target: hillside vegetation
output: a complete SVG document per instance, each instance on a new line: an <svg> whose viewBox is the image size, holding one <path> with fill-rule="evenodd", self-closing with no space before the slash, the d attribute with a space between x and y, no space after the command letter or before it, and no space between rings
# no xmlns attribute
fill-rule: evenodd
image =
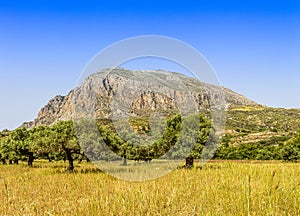
<svg viewBox="0 0 300 216"><path fill-rule="evenodd" d="M233 106L226 112L227 116L226 129L220 148L219 158L226 159L261 159L265 160L272 159L280 159L293 160L298 157L289 157L288 155L287 148L292 145L297 145L297 141L294 142L290 141L297 133L300 128L300 110L294 109L273 108L261 106ZM293 149L298 152L300 151L297 147Z"/></svg>
<svg viewBox="0 0 300 216"><path fill-rule="evenodd" d="M102 138L107 146L118 155L118 159L103 150L103 145L100 145L100 138L96 131L90 129L89 123L85 122L77 124L76 130L85 130L89 133L76 134L74 130L74 123L70 121L61 121L51 126L38 126L28 129L21 127L11 132L2 131L0 141L0 158L3 164L8 163L17 163L21 160L27 160L30 167L35 159L62 160L69 161L69 170L74 170L74 160L81 160L85 159L94 161L101 160L112 161L122 159L124 165L128 164L126 160L143 161L149 161L159 158L163 155L168 159L183 160L192 159L188 166L193 167L193 159L199 159L208 140L212 143L217 141L212 130L209 119L201 114L196 127L196 118L192 116L184 120L178 114L168 118L166 129L161 124L156 131L151 130L147 118L131 118L130 125L137 134L150 134L154 136L156 141L144 139L140 140L132 132L123 130L127 127L122 127L123 137L115 129L111 121L98 121L98 129ZM207 152L206 155L213 154L208 158L239 160L245 159L250 160L281 160L296 161L300 160L300 140L297 131L300 126L299 111L295 109L289 110L272 108L260 106L234 106L227 111L227 122L225 132L216 152ZM188 119L190 125L189 134L199 127L192 153L187 154L191 140L186 134L181 134L181 126ZM81 145L77 142L81 139Z"/></svg>

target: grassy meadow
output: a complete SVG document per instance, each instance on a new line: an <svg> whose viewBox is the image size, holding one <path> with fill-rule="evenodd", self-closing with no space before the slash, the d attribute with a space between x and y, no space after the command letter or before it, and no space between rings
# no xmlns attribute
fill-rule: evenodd
<svg viewBox="0 0 300 216"><path fill-rule="evenodd" d="M76 173L68 173L64 172L66 165L62 162L55 162L37 161L31 169L24 164L14 165L0 165L0 215L300 215L300 164L294 163L268 162L230 162L220 161L208 163L201 168L195 168L190 170L179 169L165 176L155 180L139 182L131 182L117 179L97 170L92 164L83 163L75 165Z"/></svg>

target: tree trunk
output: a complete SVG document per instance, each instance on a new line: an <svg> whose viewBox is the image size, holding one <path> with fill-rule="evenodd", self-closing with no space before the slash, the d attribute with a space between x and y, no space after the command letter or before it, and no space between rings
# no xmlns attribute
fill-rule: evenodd
<svg viewBox="0 0 300 216"><path fill-rule="evenodd" d="M5 159L1 159L3 165L6 164L6 160Z"/></svg>
<svg viewBox="0 0 300 216"><path fill-rule="evenodd" d="M124 150L123 153L123 165L126 166L127 166L127 161L126 154L126 150Z"/></svg>
<svg viewBox="0 0 300 216"><path fill-rule="evenodd" d="M68 169L66 170L71 171L75 170L74 169L74 161L72 157L71 151L70 150L66 150L66 157L69 163Z"/></svg>
<svg viewBox="0 0 300 216"><path fill-rule="evenodd" d="M194 165L194 158L190 156L186 158L186 162L185 167L188 168L192 168Z"/></svg>
<svg viewBox="0 0 300 216"><path fill-rule="evenodd" d="M48 155L50 154L47 154L47 158L49 162L52 162L52 160L50 156Z"/></svg>
<svg viewBox="0 0 300 216"><path fill-rule="evenodd" d="M126 155L123 159L123 165L126 166L127 166L127 160Z"/></svg>
<svg viewBox="0 0 300 216"><path fill-rule="evenodd" d="M12 164L14 162L11 160L9 160L9 164Z"/></svg>
<svg viewBox="0 0 300 216"><path fill-rule="evenodd" d="M16 160L18 159L14 160L14 164L18 164L18 160Z"/></svg>
<svg viewBox="0 0 300 216"><path fill-rule="evenodd" d="M31 167L33 166L34 156L32 152L29 152L28 161L28 166Z"/></svg>

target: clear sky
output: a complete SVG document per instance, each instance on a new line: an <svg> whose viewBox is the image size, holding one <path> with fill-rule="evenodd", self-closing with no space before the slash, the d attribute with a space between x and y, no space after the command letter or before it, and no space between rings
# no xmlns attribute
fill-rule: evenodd
<svg viewBox="0 0 300 216"><path fill-rule="evenodd" d="M206 57L217 73L221 84L250 98L255 101L266 105L278 107L300 107L300 1L252 0L235 0L162 1L89 1L30 0L26 1L2 0L0 4L0 95L1 99L0 122L0 130L7 128L12 129L24 122L35 118L40 108L46 104L48 100L58 94L64 95L75 86L84 67L95 54L110 44L129 37L152 34L174 37L187 43L194 47Z"/></svg>

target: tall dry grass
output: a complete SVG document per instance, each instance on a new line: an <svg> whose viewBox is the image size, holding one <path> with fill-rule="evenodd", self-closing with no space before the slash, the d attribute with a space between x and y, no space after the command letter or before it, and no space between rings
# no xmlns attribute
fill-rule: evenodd
<svg viewBox="0 0 300 216"><path fill-rule="evenodd" d="M60 162L51 163L37 162L34 168L27 168L25 164L0 166L0 215L300 215L300 165L291 163L238 163L230 162L208 163L201 169L184 170L186 169L177 170L159 179L143 182L129 182L113 178L104 173L99 172L90 164L76 165L77 173L64 173L64 164Z"/></svg>

